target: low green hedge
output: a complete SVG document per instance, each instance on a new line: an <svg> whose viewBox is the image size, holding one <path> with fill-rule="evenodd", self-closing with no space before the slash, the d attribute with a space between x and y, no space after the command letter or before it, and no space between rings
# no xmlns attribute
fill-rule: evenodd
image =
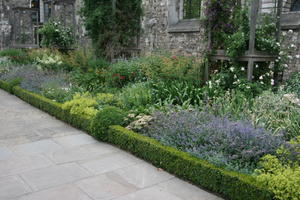
<svg viewBox="0 0 300 200"><path fill-rule="evenodd" d="M199 186L220 194L226 199L237 200L272 200L274 195L267 190L258 186L254 178L250 176L228 171L217 167L203 160L197 158L173 148L165 146L153 139L149 138L128 130L120 126L111 126L106 133L99 135L101 140L115 145L151 163L157 167L161 168L181 178ZM93 127L90 127L90 119L86 119L79 116L72 115L61 107L62 105L39 95L27 91L17 86L11 90L7 90L12 92L17 96L34 106L72 125L88 132L93 135L95 135ZM0 88L4 89L9 88L6 82L0 81Z"/></svg>
<svg viewBox="0 0 300 200"><path fill-rule="evenodd" d="M177 176L209 190L220 194L227 199L236 200L273 200L273 194L257 185L254 178L250 176L244 175L234 172L230 172L217 167L203 160L197 158L173 148L165 146L157 141L126 129L120 126L111 126L109 131L102 139L132 153L137 156Z"/></svg>
<svg viewBox="0 0 300 200"><path fill-rule="evenodd" d="M50 114L51 115L76 127L83 130L88 131L88 130L90 123L90 119L87 119L80 116L70 114L70 113L62 108L62 104L56 102L44 97L34 93L27 91L17 86L12 89L13 94L14 94L25 101L34 106Z"/></svg>
<svg viewBox="0 0 300 200"><path fill-rule="evenodd" d="M0 88L10 93L12 93L12 87L14 86L12 86L7 82L0 80Z"/></svg>

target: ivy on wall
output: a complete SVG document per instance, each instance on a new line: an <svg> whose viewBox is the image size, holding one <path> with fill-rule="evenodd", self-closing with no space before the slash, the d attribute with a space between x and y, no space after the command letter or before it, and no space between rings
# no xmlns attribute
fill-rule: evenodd
<svg viewBox="0 0 300 200"><path fill-rule="evenodd" d="M142 14L141 0L84 0L84 5L81 11L81 13L85 20L85 26L87 30L88 34L92 40L97 56L104 57L108 59L112 59L116 55L124 48L128 47L133 43L133 39L138 35L141 29L141 24L140 22Z"/></svg>

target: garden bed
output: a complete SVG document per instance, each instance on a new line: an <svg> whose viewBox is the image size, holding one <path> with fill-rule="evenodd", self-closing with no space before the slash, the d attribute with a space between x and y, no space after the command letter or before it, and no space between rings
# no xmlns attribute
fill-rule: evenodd
<svg viewBox="0 0 300 200"><path fill-rule="evenodd" d="M215 166L207 162L175 149L174 148L165 146L155 140L126 129L120 126L110 126L105 135L100 136L101 140L115 145L151 163L157 167L165 170L177 176L194 184L219 194L227 199L238 200L251 200L255 199L266 200L273 200L273 194L267 190L261 187L256 183L254 178L250 176L228 171ZM90 124L90 119L83 118L69 113L61 107L62 105L51 100L23 89L17 86L13 86L6 82L2 81L0 83L0 88L17 96L32 105L48 113L53 116L87 132L92 135Z"/></svg>
<svg viewBox="0 0 300 200"><path fill-rule="evenodd" d="M300 108L297 97L300 87L297 81L297 75L282 89L276 92L272 91L272 71L267 65L255 75L255 82L248 82L245 78L245 67L227 63L219 71L216 70L207 84L202 84L201 73L203 65L202 61L195 58L159 52L148 56L110 63L84 55L80 50L65 54L47 49L38 49L25 51L11 50L5 54L11 54L8 61L0 62L0 87L53 116L87 132L96 138L115 145L183 179L221 195L227 199L275 199L284 200L298 196L299 167L300 121Z"/></svg>

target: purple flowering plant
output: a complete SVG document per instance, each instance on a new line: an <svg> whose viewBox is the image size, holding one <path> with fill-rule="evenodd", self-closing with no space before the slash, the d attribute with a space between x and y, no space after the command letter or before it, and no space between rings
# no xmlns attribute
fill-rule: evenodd
<svg viewBox="0 0 300 200"><path fill-rule="evenodd" d="M224 168L245 173L252 173L261 157L267 154L274 154L279 147L284 143L282 136L275 136L270 132L262 128L255 128L250 122L244 121L232 121L225 117L217 117L208 113L195 110L181 110L179 111L172 111L167 113L159 112L154 113L154 119L148 127L141 132L145 135L154 138L166 145L171 146L205 160Z"/></svg>

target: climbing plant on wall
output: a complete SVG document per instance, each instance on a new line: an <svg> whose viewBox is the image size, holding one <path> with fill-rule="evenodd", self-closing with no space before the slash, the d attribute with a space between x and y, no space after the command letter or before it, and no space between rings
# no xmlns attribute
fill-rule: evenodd
<svg viewBox="0 0 300 200"><path fill-rule="evenodd" d="M141 28L140 21L142 15L141 0L84 0L84 5L81 11L81 13L85 20L85 26L87 30L88 34L91 38L96 51L97 56L105 57L111 60L122 48L127 47L132 43L134 38L139 34Z"/></svg>

